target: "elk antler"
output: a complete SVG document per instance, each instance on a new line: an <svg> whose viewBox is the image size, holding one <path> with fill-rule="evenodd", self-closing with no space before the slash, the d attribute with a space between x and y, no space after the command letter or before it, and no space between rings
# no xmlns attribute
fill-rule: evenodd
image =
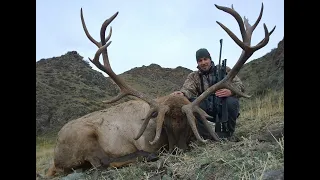
<svg viewBox="0 0 320 180"><path fill-rule="evenodd" d="M105 43L110 39L112 32L111 26L109 34L105 39L105 32L108 25L115 19L119 12L117 12L103 23L101 28L100 33L101 42L98 42L94 39L92 37L87 30L83 16L82 7L81 9L81 17L82 25L86 35L92 43L93 43L99 48L96 53L93 60L89 59L97 68L103 71L108 74L113 81L118 85L121 91L117 96L110 100L103 102L107 103L111 103L115 102L128 95L132 95L141 99L148 103L150 105L150 109L145 118L144 117L144 122L138 134L135 138L136 139L140 138L144 131L150 119L157 117L157 131L154 140L149 143L153 144L159 139L164 116L168 109L168 106L162 105L158 103L148 96L130 87L125 83L123 79L122 79L114 73L110 65L107 51L107 47L111 44L111 42ZM99 62L99 58L102 53L104 66Z"/></svg>
<svg viewBox="0 0 320 180"><path fill-rule="evenodd" d="M238 60L234 66L227 75L222 80L215 84L210 87L205 91L196 99L190 104L186 105L182 107L182 111L187 114L189 122L193 124L194 133L199 140L199 134L196 128L195 121L194 113L198 113L205 126L209 132L215 140L220 141L216 134L213 130L209 125L206 119L209 115L199 107L199 103L205 99L205 98L219 89L226 88L230 90L234 93L242 97L251 97L236 89L232 84L233 79L247 60L254 52L263 47L269 42L269 36L274 32L275 26L269 33L265 23L264 26L265 34L265 38L261 41L255 46L251 47L251 37L253 32L261 19L263 12L263 2L260 13L260 15L252 27L244 16L244 22L240 15L232 8L215 5L218 9L228 13L232 15L236 20L238 22L242 37L243 42L238 39L236 35L225 26L221 23L217 21L217 22L227 33L243 50ZM200 141L205 142L201 137Z"/></svg>

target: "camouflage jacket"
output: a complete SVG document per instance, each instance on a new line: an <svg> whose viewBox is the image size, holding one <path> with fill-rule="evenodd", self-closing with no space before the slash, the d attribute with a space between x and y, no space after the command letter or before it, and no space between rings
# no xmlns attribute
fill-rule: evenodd
<svg viewBox="0 0 320 180"><path fill-rule="evenodd" d="M197 71L191 72L187 77L180 91L183 92L186 97L190 99L190 98L194 98L199 96L201 94L199 94L201 86L200 77L200 72L199 70ZM244 92L245 89L243 84L238 76L235 76L232 82L233 82L234 87L236 87L239 91ZM208 87L209 89L209 80L208 80L207 76L203 75L202 78L203 78L203 82L204 92ZM226 69L227 74L231 69L228 66ZM234 94L232 96L239 98L240 97ZM211 75L208 77L211 78Z"/></svg>

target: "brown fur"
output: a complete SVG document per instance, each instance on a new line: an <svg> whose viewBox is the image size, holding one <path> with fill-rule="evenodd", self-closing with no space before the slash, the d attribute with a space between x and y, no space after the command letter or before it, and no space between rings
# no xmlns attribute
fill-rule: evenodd
<svg viewBox="0 0 320 180"><path fill-rule="evenodd" d="M183 105L189 104L191 102L186 98L181 98L181 96L169 95L171 96L166 96L160 99L160 100L163 104L168 105L170 109L166 114L167 115L165 119L164 124L163 126L167 133L169 144L169 151L172 151L174 147L178 147L183 150L185 150L192 134L192 131L187 121L187 117L183 114L181 109Z"/></svg>
<svg viewBox="0 0 320 180"><path fill-rule="evenodd" d="M151 119L146 129L142 135L137 141L133 139L138 132L148 111L150 107L146 102L139 100L133 100L109 108L104 110L94 112L69 122L63 126L59 132L54 153L54 163L47 173L48 176L52 176L57 172L67 172L71 169L79 168L88 162L97 167L103 166L102 159L114 159L116 162L109 162L109 165L114 166L123 165L134 162L139 153L118 163L117 158L134 153L141 150L149 153L156 152L162 147L169 145L171 150L176 146L185 149L187 146L187 142L192 132L188 124L185 115L181 112L181 107L186 104L191 103L183 96L168 95L157 99L156 101L169 106L170 110L166 113L163 127L166 130L161 133L159 141L155 145L150 145L148 141L152 141L155 135L156 127L155 119Z"/></svg>

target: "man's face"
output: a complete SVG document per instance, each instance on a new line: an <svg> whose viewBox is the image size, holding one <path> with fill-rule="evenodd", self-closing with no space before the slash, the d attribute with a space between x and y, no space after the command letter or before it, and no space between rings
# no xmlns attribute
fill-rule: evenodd
<svg viewBox="0 0 320 180"><path fill-rule="evenodd" d="M211 65L211 59L209 58L199 58L197 62L198 65L201 70L205 71L209 70L209 69Z"/></svg>

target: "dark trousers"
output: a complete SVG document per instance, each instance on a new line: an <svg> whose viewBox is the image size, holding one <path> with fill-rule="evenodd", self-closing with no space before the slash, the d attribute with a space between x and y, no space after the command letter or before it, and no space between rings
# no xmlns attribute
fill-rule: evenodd
<svg viewBox="0 0 320 180"><path fill-rule="evenodd" d="M219 123L215 123L215 131L221 139L222 138L226 138L232 136L235 131L236 123L236 121L239 115L239 99L234 97L227 97L226 99L228 115L228 120L227 122ZM197 122L197 128L200 135L205 139L212 139L211 135L209 133L203 124L199 117L196 116ZM202 108L202 107L200 103L200 107L204 110L206 111L206 109Z"/></svg>

